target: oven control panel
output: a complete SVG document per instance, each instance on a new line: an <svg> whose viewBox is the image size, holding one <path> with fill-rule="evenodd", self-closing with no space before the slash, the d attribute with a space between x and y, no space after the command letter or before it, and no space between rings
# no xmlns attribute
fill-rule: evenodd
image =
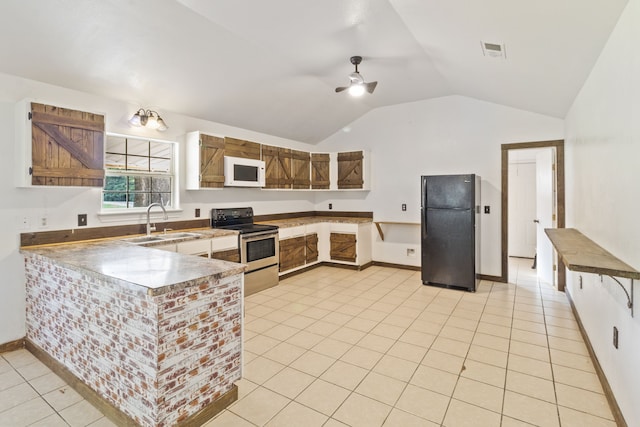
<svg viewBox="0 0 640 427"><path fill-rule="evenodd" d="M244 223L253 223L253 210L250 206L246 208L215 208L211 210L211 225L213 228Z"/></svg>

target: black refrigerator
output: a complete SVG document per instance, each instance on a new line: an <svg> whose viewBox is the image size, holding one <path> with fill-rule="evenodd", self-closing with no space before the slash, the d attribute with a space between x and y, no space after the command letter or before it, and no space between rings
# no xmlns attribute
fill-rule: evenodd
<svg viewBox="0 0 640 427"><path fill-rule="evenodd" d="M464 289L475 292L477 283L476 274L478 270L480 258L480 177L474 174L454 175L421 176L422 199L421 206L421 267L423 284L437 285Z"/></svg>

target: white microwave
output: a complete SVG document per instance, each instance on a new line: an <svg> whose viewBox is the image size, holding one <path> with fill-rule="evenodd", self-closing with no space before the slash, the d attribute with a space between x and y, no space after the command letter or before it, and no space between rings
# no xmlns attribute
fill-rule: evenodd
<svg viewBox="0 0 640 427"><path fill-rule="evenodd" d="M265 162L260 160L234 157L228 156L224 156L224 186L237 187L265 187Z"/></svg>

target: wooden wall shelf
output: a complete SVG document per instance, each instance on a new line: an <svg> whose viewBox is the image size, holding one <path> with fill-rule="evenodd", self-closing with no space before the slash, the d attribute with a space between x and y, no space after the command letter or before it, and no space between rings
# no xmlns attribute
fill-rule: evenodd
<svg viewBox="0 0 640 427"><path fill-rule="evenodd" d="M634 280L640 280L640 272L620 260L577 230L572 228L564 228L560 229L544 229L556 250L561 260L569 270L609 276L624 290L628 300L627 305L633 317ZM615 277L631 279L630 291L619 281Z"/></svg>
<svg viewBox="0 0 640 427"><path fill-rule="evenodd" d="M374 221L374 223L377 229L379 235L382 241L384 241L384 233L381 226L382 224L403 225L419 226L420 224L421 223L413 222L407 222L385 221Z"/></svg>

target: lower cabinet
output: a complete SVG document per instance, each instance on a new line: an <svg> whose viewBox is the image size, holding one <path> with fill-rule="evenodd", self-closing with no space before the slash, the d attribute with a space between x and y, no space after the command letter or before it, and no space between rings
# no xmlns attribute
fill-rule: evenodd
<svg viewBox="0 0 640 427"><path fill-rule="evenodd" d="M280 272L283 273L321 262L326 262L361 267L371 262L372 258L371 229L371 223L322 222L311 224L305 226L281 227L279 231L280 239Z"/></svg>
<svg viewBox="0 0 640 427"><path fill-rule="evenodd" d="M330 235L330 259L335 260L349 262L356 262L357 254L357 241L356 234L346 233L332 233Z"/></svg>
<svg viewBox="0 0 640 427"><path fill-rule="evenodd" d="M178 242L179 243L172 243L163 245L159 245L151 246L151 248L156 249L180 253L190 255L195 255L209 258L210 253L211 243L211 239L198 239L198 240Z"/></svg>
<svg viewBox="0 0 640 427"><path fill-rule="evenodd" d="M360 267L364 266L372 261L372 252L371 223L331 223L328 225L327 252L325 256L331 262L352 265ZM323 259L322 252L319 257Z"/></svg>
<svg viewBox="0 0 640 427"><path fill-rule="evenodd" d="M280 264L279 271L281 272L305 265L306 261L306 245L305 236L296 237L280 240L279 245Z"/></svg>
<svg viewBox="0 0 640 427"><path fill-rule="evenodd" d="M232 249L213 251L211 254L211 258L231 262L240 263L240 254L238 248L232 248Z"/></svg>
<svg viewBox="0 0 640 427"><path fill-rule="evenodd" d="M201 256L209 259L211 251L211 239L196 239L198 240L186 241L177 243L177 252L185 254Z"/></svg>
<svg viewBox="0 0 640 427"><path fill-rule="evenodd" d="M214 237L211 241L211 251L210 258L233 262L240 263L240 255L238 243L238 235L226 235L228 236Z"/></svg>
<svg viewBox="0 0 640 427"><path fill-rule="evenodd" d="M317 232L312 234L305 235L305 260L307 264L312 263L318 261L318 236Z"/></svg>

